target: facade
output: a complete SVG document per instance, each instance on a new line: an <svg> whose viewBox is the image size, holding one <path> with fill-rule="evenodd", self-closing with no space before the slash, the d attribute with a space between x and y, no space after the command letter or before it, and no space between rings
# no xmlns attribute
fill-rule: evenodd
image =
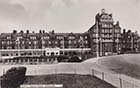
<svg viewBox="0 0 140 88"><path fill-rule="evenodd" d="M128 30L127 33L125 29L124 29L122 34L121 35L121 52L124 53L135 52L133 53L138 52L139 52L139 36L137 32L138 31L134 32L130 31L132 30Z"/></svg>
<svg viewBox="0 0 140 88"><path fill-rule="evenodd" d="M115 25L114 22L112 15L113 14L109 14L105 12L105 9L102 9L101 13L98 13L95 18L95 23L88 31L90 38L90 42L91 46L90 44L93 54L97 54L100 56L103 56L109 54L116 53L120 46L120 39L121 29L119 25L119 23L118 21Z"/></svg>
<svg viewBox="0 0 140 88"><path fill-rule="evenodd" d="M90 54L89 37L87 33L56 33L53 31L46 33L48 32L42 31L40 29L39 33L35 33L33 32L31 33L28 31L25 33L22 31L18 33L14 30L13 29L13 33L2 33L0 36L0 60L3 60L8 59L10 60L6 60L6 62L15 62L8 58L21 57L32 57L37 56L35 57L42 56L56 56L63 55L68 56L77 55L81 57L82 58L88 58L89 53ZM22 60L21 62L23 62Z"/></svg>
<svg viewBox="0 0 140 88"><path fill-rule="evenodd" d="M47 32L33 33L20 33L22 32L16 33L2 33L0 36L0 49L36 49L53 48L87 48L91 47L89 45L88 37L89 37L87 33L54 33L54 31L48 33Z"/></svg>

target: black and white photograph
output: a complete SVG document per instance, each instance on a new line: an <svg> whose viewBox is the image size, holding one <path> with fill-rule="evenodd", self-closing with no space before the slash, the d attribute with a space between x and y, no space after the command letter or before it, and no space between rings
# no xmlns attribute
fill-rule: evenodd
<svg viewBox="0 0 140 88"><path fill-rule="evenodd" d="M140 0L0 0L0 88L140 88Z"/></svg>

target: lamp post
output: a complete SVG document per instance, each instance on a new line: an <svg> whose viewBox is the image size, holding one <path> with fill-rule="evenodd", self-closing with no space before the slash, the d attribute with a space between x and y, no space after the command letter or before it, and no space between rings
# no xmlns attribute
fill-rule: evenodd
<svg viewBox="0 0 140 88"><path fill-rule="evenodd" d="M117 54L119 50L119 41L118 36L116 41L117 43Z"/></svg>
<svg viewBox="0 0 140 88"><path fill-rule="evenodd" d="M18 56L20 56L20 40L21 39L17 38L16 42L18 46L17 48L18 50Z"/></svg>
<svg viewBox="0 0 140 88"><path fill-rule="evenodd" d="M102 56L102 39L101 36L99 42L100 40L100 56Z"/></svg>
<svg viewBox="0 0 140 88"><path fill-rule="evenodd" d="M78 41L80 46L78 47L81 48L80 55L82 60L83 58L83 54L82 56L83 52L84 45L84 41L83 37L80 36L80 40Z"/></svg>
<svg viewBox="0 0 140 88"><path fill-rule="evenodd" d="M99 56L99 44L98 46L99 42L99 37L98 39L99 36L98 31L99 33L98 22L97 20L96 23L96 44L97 42L96 50L96 54L98 58Z"/></svg>
<svg viewBox="0 0 140 88"><path fill-rule="evenodd" d="M133 50L134 47L134 43L133 39L134 41L133 36L131 36L132 38L131 37L131 42L132 52L134 49Z"/></svg>
<svg viewBox="0 0 140 88"><path fill-rule="evenodd" d="M42 57L43 55L43 50L44 40L41 39L41 47Z"/></svg>
<svg viewBox="0 0 140 88"><path fill-rule="evenodd" d="M63 50L65 47L65 38L64 40L65 36L63 36ZM64 49L63 51L63 56L64 54Z"/></svg>

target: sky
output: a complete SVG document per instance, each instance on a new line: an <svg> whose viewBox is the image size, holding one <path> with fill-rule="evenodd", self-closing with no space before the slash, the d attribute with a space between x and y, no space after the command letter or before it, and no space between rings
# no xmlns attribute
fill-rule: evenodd
<svg viewBox="0 0 140 88"><path fill-rule="evenodd" d="M114 22L119 21L122 28L123 29L130 29L133 31L138 31L140 34L140 8L140 4L139 0L0 0L0 33L7 32L12 32L14 29L19 31L22 30L26 31L27 30L38 32L40 30L44 30L47 32L53 30L56 32L72 32L77 33L86 32L95 22L95 14L100 13L102 8L105 8L107 13L112 13L113 15Z"/></svg>

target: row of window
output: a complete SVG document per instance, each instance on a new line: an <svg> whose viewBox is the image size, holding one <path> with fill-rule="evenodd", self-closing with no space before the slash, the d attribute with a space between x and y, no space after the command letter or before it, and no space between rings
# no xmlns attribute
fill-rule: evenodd
<svg viewBox="0 0 140 88"><path fill-rule="evenodd" d="M138 43L140 41L136 40L132 41L127 40L123 40L122 43Z"/></svg>
<svg viewBox="0 0 140 88"><path fill-rule="evenodd" d="M113 36L109 34L102 34L102 37L105 38L112 38Z"/></svg>
<svg viewBox="0 0 140 88"><path fill-rule="evenodd" d="M27 42L23 41L16 42L8 41L3 41L1 42L3 46L5 43L6 45L17 44L17 45L20 44L26 44L24 43L33 44L37 44L37 41L32 41L34 42L28 41L29 42L25 41Z"/></svg>
<svg viewBox="0 0 140 88"><path fill-rule="evenodd" d="M114 33L112 31L114 30L112 29L102 29L101 32L104 33ZM97 33L97 30L95 29L94 28L93 33Z"/></svg>
<svg viewBox="0 0 140 88"><path fill-rule="evenodd" d="M112 24L113 20L110 18L111 19L106 18L108 19L100 19L101 22L108 22L106 23L111 22Z"/></svg>
<svg viewBox="0 0 140 88"><path fill-rule="evenodd" d="M114 26L111 24L102 24L102 28L112 28Z"/></svg>
<svg viewBox="0 0 140 88"><path fill-rule="evenodd" d="M37 42L38 41L31 41L33 42L29 41L19 41L15 42L9 41L2 41L2 45L7 44L5 45L18 44L16 45L21 44L25 44L26 43L31 44L35 44L36 46ZM77 44L75 43L86 43L87 45L88 41L87 40L83 41L69 40L68 42L69 44L73 43ZM52 44L52 42L50 41L42 41L42 44L47 44L45 43ZM55 44L59 44L59 42L58 41L54 41ZM65 43L63 42L65 41L60 41L61 44Z"/></svg>
<svg viewBox="0 0 140 88"><path fill-rule="evenodd" d="M112 42L114 40L110 39L102 39L96 40L98 39L93 39L93 41L97 41L108 42Z"/></svg>
<svg viewBox="0 0 140 88"><path fill-rule="evenodd" d="M117 33L121 33L121 30L119 29L115 29L114 32Z"/></svg>
<svg viewBox="0 0 140 88"><path fill-rule="evenodd" d="M42 36L41 38L42 40L45 39L50 39L50 36ZM35 36L30 36L30 39L35 40L38 38ZM75 36L69 36L68 39L76 39ZM60 39L64 39L64 37L62 36L58 36L55 38ZM23 37L22 36L18 36L17 39L18 40L23 39ZM11 36L7 36L6 40L7 39L12 39ZM83 39L87 39L87 35L86 37L85 35ZM84 36L80 36L80 38L82 37Z"/></svg>
<svg viewBox="0 0 140 88"><path fill-rule="evenodd" d="M120 34L115 34L114 37L118 37L116 38L120 37Z"/></svg>

